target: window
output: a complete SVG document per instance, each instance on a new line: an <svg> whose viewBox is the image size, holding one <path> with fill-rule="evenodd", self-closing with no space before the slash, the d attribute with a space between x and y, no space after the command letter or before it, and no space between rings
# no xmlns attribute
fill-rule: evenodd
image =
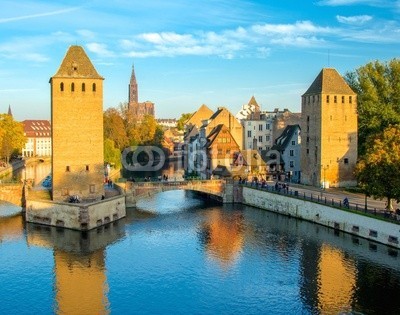
<svg viewBox="0 0 400 315"><path fill-rule="evenodd" d="M309 154L309 149L308 150L307 148L306 153Z"/></svg>
<svg viewBox="0 0 400 315"><path fill-rule="evenodd" d="M262 138L264 137L260 136L259 136L259 140L257 141L262 142L264 140Z"/></svg>
<svg viewBox="0 0 400 315"><path fill-rule="evenodd" d="M348 158L344 158L344 164L349 164L349 159Z"/></svg>
<svg viewBox="0 0 400 315"><path fill-rule="evenodd" d="M307 122L311 121L310 120L310 116L307 116Z"/></svg>
<svg viewBox="0 0 400 315"><path fill-rule="evenodd" d="M60 84L60 91L63 92L64 90L64 84L62 81Z"/></svg>
<svg viewBox="0 0 400 315"><path fill-rule="evenodd" d="M270 141L270 136L268 135L266 135L266 141Z"/></svg>
<svg viewBox="0 0 400 315"><path fill-rule="evenodd" d="M259 131L262 131L263 129L263 125L259 125Z"/></svg>
<svg viewBox="0 0 400 315"><path fill-rule="evenodd" d="M89 165L86 165L86 169L85 167L86 171L89 171Z"/></svg>
<svg viewBox="0 0 400 315"><path fill-rule="evenodd" d="M249 131L251 130L247 131L247 137L251 138L252 134L251 136L251 131Z"/></svg>
<svg viewBox="0 0 400 315"><path fill-rule="evenodd" d="M82 92L85 92L85 83L82 83Z"/></svg>
<svg viewBox="0 0 400 315"><path fill-rule="evenodd" d="M289 155L291 156L294 156L294 150L290 150L289 154L290 153Z"/></svg>
<svg viewBox="0 0 400 315"><path fill-rule="evenodd" d="M309 136L307 136L306 141L308 144L310 141L310 140Z"/></svg>
<svg viewBox="0 0 400 315"><path fill-rule="evenodd" d="M95 193L95 185L93 184L91 184L89 188L90 188L90 193Z"/></svg>
<svg viewBox="0 0 400 315"><path fill-rule="evenodd" d="M270 124L266 124L266 130L270 130Z"/></svg>
<svg viewBox="0 0 400 315"><path fill-rule="evenodd" d="M352 96L349 96L349 103L352 104Z"/></svg>
<svg viewBox="0 0 400 315"><path fill-rule="evenodd" d="M326 103L329 103L329 95L327 95L326 98Z"/></svg>
<svg viewBox="0 0 400 315"><path fill-rule="evenodd" d="M70 166L66 166L66 172L70 172Z"/></svg>
<svg viewBox="0 0 400 315"><path fill-rule="evenodd" d="M94 82L92 85L92 91L95 92L96 90L96 85Z"/></svg>
<svg viewBox="0 0 400 315"><path fill-rule="evenodd" d="M335 94L334 99L334 103L337 103L337 96Z"/></svg>
<svg viewBox="0 0 400 315"><path fill-rule="evenodd" d="M290 160L292 161L289 161L289 164L290 168L294 168L294 161Z"/></svg>
<svg viewBox="0 0 400 315"><path fill-rule="evenodd" d="M342 96L342 104L346 103L345 102L345 96Z"/></svg>
<svg viewBox="0 0 400 315"><path fill-rule="evenodd" d="M75 88L75 87L74 83L71 83L71 91L74 92Z"/></svg>
<svg viewBox="0 0 400 315"><path fill-rule="evenodd" d="M218 149L218 155L221 155L222 153L222 149Z"/></svg>
<svg viewBox="0 0 400 315"><path fill-rule="evenodd" d="M226 151L226 154L228 154L228 156L231 152L230 148L229 150L228 148Z"/></svg>
<svg viewBox="0 0 400 315"><path fill-rule="evenodd" d="M292 140L291 143L292 145L296 145L296 141L294 140Z"/></svg>

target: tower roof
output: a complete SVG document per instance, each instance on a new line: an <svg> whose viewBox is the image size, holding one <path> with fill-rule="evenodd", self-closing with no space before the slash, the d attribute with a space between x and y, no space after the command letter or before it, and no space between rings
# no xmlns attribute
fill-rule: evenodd
<svg viewBox="0 0 400 315"><path fill-rule="evenodd" d="M248 105L253 105L258 108L259 108L259 105L256 100L254 96L253 95L248 103Z"/></svg>
<svg viewBox="0 0 400 315"><path fill-rule="evenodd" d="M339 73L335 69L331 68L323 68L314 81L308 89L303 95L316 94L322 94L320 93L329 94L350 94L354 95L356 94L350 87Z"/></svg>
<svg viewBox="0 0 400 315"><path fill-rule="evenodd" d="M70 46L57 72L53 77L79 78L83 78L104 79L98 73L84 50L81 46L74 45Z"/></svg>
<svg viewBox="0 0 400 315"><path fill-rule="evenodd" d="M10 116L14 116L12 114L11 106L9 105L8 111L8 115Z"/></svg>

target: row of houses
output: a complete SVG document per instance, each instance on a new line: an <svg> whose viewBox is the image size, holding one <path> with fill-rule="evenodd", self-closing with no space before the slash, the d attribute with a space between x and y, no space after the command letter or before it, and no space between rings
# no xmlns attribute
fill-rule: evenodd
<svg viewBox="0 0 400 315"><path fill-rule="evenodd" d="M302 109L301 113L292 113L288 109L268 111L263 111L253 96L235 116L225 107L220 107L214 112L204 104L187 120L185 128L185 171L190 176L197 176L203 179L210 179L214 177L240 177L250 180L255 178L268 180L275 179L326 187L331 186L339 187L356 185L354 170L357 158L357 96L335 69L324 67L301 98Z"/></svg>

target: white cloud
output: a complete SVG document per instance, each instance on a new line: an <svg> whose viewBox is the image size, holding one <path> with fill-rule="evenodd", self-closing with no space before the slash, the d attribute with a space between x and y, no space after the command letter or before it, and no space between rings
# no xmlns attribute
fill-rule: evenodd
<svg viewBox="0 0 400 315"><path fill-rule="evenodd" d="M318 5L327 6L339 6L362 5L366 5L374 7L392 7L394 4L392 0L322 0L318 2Z"/></svg>
<svg viewBox="0 0 400 315"><path fill-rule="evenodd" d="M323 34L332 33L334 30L328 27L322 27L314 25L311 21L298 21L294 24L271 24L255 25L251 27L253 31L259 34L268 35L272 36L273 35L296 35L313 34L318 33Z"/></svg>
<svg viewBox="0 0 400 315"><path fill-rule="evenodd" d="M350 16L347 17L338 15L337 14L336 18L340 23L347 24L356 25L360 25L372 20L373 18L373 17L368 15Z"/></svg>
<svg viewBox="0 0 400 315"><path fill-rule="evenodd" d="M99 43L93 42L91 43L89 43L85 46L89 49L88 50L102 57L114 57L115 54L112 51L108 50L107 45Z"/></svg>
<svg viewBox="0 0 400 315"><path fill-rule="evenodd" d="M85 29L80 29L82 30L77 30L76 33L82 37L88 39L94 39L96 36L97 35L93 32L89 30Z"/></svg>
<svg viewBox="0 0 400 315"><path fill-rule="evenodd" d="M70 8L59 10L53 11L40 13L36 14L26 15L12 17L6 18L0 18L0 23L5 23L18 21L22 20L38 18L42 17L51 16L67 13L74 11L79 9L79 7L72 7L74 8Z"/></svg>

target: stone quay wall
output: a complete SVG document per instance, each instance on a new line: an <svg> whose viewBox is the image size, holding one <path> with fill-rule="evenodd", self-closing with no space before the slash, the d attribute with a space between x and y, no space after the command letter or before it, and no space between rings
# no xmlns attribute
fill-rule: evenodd
<svg viewBox="0 0 400 315"><path fill-rule="evenodd" d="M247 205L302 219L339 230L367 239L393 247L400 249L400 225L393 223L380 220L348 211L338 209L329 207L329 206L287 196L259 190L249 187L242 187L241 200L236 201Z"/></svg>
<svg viewBox="0 0 400 315"><path fill-rule="evenodd" d="M27 222L55 226L77 230L90 230L111 222L115 221L126 216L125 196L121 195L103 200L90 203L70 203L41 200L27 200L26 213L26 218Z"/></svg>

